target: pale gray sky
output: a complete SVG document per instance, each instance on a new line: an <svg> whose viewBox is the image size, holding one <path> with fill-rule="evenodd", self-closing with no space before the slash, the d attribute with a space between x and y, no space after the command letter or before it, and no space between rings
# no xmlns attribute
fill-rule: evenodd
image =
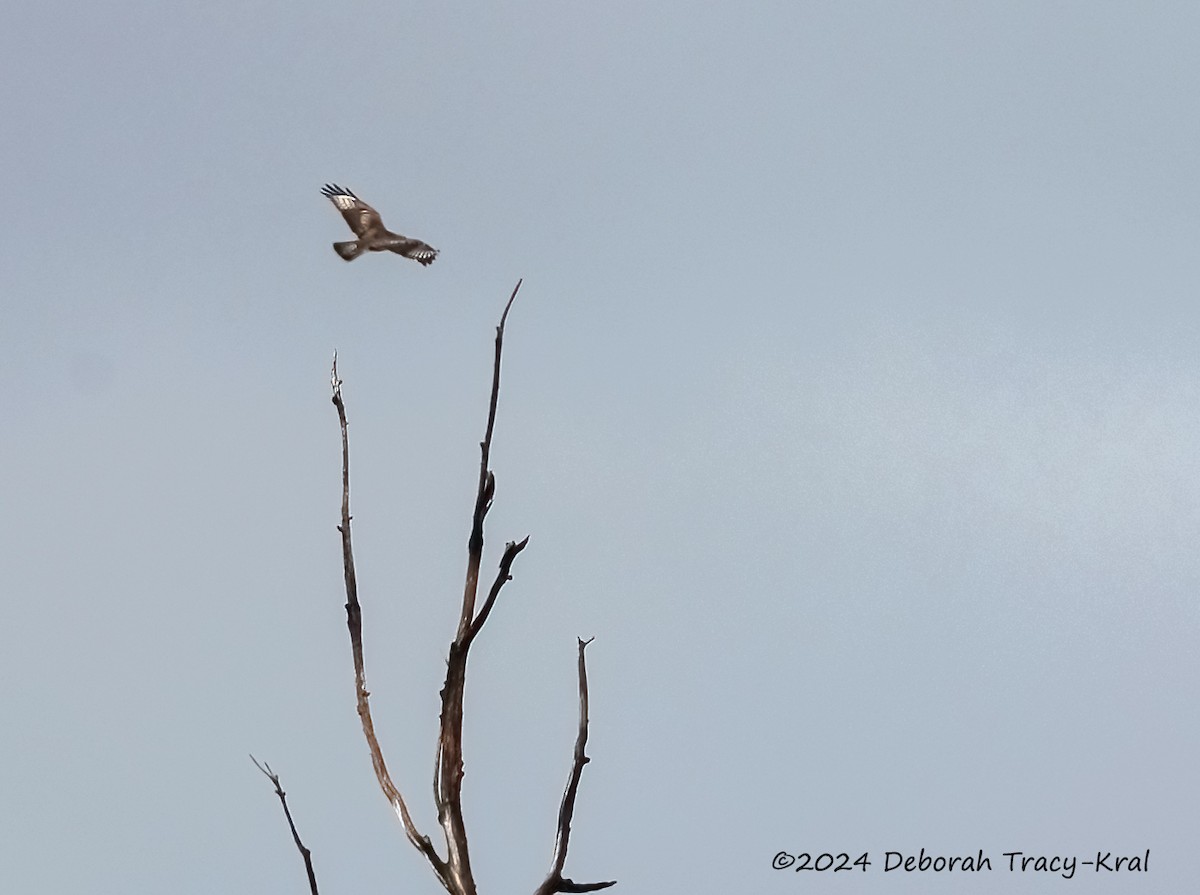
<svg viewBox="0 0 1200 895"><path fill-rule="evenodd" d="M518 276L526 283L510 319L487 565L507 539L532 536L470 666L466 803L481 893L531 891L546 871L575 729L575 635L591 636L592 737L567 872L578 879L619 879L619 892L1183 892L1195 887L1200 599L1200 177L1200 10L1192 3L545 3L212 3L44 3L13 6L0 33L0 103L7 214L0 226L0 408L8 436L0 440L0 877L11 892L295 893L306 884L273 793L245 756L252 751L280 771L325 893L439 891L376 789L354 711L337 534L339 443L327 372L338 349L351 423L357 549L375 713L387 756L422 828L436 832L429 796L437 697L461 585L495 321ZM318 188L343 183L443 254L431 268L377 254L346 265L329 248L349 232ZM1001 854L1140 854L1152 849L1149 874L1013 875ZM883 871L886 850L992 856L994 870L969 877ZM772 872L779 851L871 853L868 873Z"/></svg>

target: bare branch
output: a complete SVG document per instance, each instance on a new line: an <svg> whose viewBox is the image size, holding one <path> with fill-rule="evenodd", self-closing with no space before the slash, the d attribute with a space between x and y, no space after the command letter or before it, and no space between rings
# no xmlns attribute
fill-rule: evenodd
<svg viewBox="0 0 1200 895"><path fill-rule="evenodd" d="M529 536L518 542L509 542L502 557L497 575L481 610L471 626L465 641L468 644L472 642L482 628L488 617L502 588L512 577L510 572L512 563L516 557L528 544Z"/></svg>
<svg viewBox="0 0 1200 895"><path fill-rule="evenodd" d="M483 526L486 515L491 506L495 487L494 476L488 467L490 451L499 395L501 359L504 330L507 316L523 281L519 279L506 305L496 331L492 385L488 417L484 440L480 443L481 459L477 495L473 517L473 523L468 545L468 566L461 615L455 640L460 640L465 636L474 616L479 572L483 547Z"/></svg>
<svg viewBox="0 0 1200 895"><path fill-rule="evenodd" d="M338 412L342 444L342 492L341 523L338 527L342 541L347 620L353 656L357 710L371 756L372 764L379 786L402 822L408 839L428 860L439 880L451 895L462 895L452 884L446 862L437 854L429 838L418 831L401 794L391 779L374 728L369 703L369 692L366 688L363 652L361 606L358 599L351 536L349 460L347 421L335 355L331 376L332 400Z"/></svg>
<svg viewBox="0 0 1200 895"><path fill-rule="evenodd" d="M616 884L616 880L590 883L577 883L570 879L565 878L559 881L554 891L558 892L573 893L579 893L596 891L610 887Z"/></svg>
<svg viewBox="0 0 1200 895"><path fill-rule="evenodd" d="M299 836L286 800L286 794L281 787L280 778L270 769L269 764L259 762L251 755L251 759L261 772L268 777L274 785L276 794L280 801L295 844L303 858L312 895L319 895L317 883L311 857L311 852L302 842Z"/></svg>
<svg viewBox="0 0 1200 895"><path fill-rule="evenodd" d="M578 883L562 876L568 850L575 802L584 765L590 761L585 752L588 735L588 692L585 653L586 646L591 642L578 639L579 725L574 751L572 768L559 810L553 865L546 878L536 891L535 895L553 895L553 893L594 891L615 885L616 881L588 883Z"/></svg>
<svg viewBox="0 0 1200 895"><path fill-rule="evenodd" d="M481 460L471 532L468 543L468 564L460 620L454 641L450 645L445 683L441 691L442 705L435 777L435 795L439 820L445 835L449 873L461 895L474 895L475 889L461 800L463 764L462 725L467 661L470 647L482 624L475 616L479 574L484 544L484 521L495 495L495 476L488 466L498 402L504 331L508 313L522 284L519 279L506 304L496 331L492 381L487 422L481 449ZM527 538L518 544L510 542L501 561L501 570L480 616L486 619L504 582L509 580L512 561L528 542Z"/></svg>

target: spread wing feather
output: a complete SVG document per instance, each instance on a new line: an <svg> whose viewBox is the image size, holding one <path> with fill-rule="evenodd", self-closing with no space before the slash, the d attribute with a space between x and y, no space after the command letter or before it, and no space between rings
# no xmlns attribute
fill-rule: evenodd
<svg viewBox="0 0 1200 895"><path fill-rule="evenodd" d="M375 250L388 250L417 261L426 267L433 262L437 256L438 251L421 240L406 237L395 234L390 236L372 241L372 245Z"/></svg>
<svg viewBox="0 0 1200 895"><path fill-rule="evenodd" d="M352 191L334 184L326 184L321 191L341 213L354 234L360 238L369 238L387 232L380 215L374 208L357 197Z"/></svg>

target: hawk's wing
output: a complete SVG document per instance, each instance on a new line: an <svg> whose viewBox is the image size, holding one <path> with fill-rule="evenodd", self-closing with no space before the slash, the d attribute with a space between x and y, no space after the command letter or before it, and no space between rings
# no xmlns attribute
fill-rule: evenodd
<svg viewBox="0 0 1200 895"><path fill-rule="evenodd" d="M377 235L387 233L378 212L347 189L333 184L326 184L321 191L335 206L342 214L351 230L360 238L370 238Z"/></svg>
<svg viewBox="0 0 1200 895"><path fill-rule="evenodd" d="M388 250L417 261L424 266L430 265L437 258L438 250L420 240L403 236L399 234L390 233L387 237L372 240L372 246L374 250Z"/></svg>

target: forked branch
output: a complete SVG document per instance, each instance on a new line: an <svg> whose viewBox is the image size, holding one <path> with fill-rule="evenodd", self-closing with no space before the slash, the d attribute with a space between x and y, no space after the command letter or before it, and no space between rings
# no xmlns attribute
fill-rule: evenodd
<svg viewBox="0 0 1200 895"><path fill-rule="evenodd" d="M500 569L482 612L476 617L476 602L484 542L484 522L495 496L495 476L488 466L498 403L504 331L508 314L521 286L519 279L506 304L496 331L488 417L483 440L480 444L481 456L476 498L468 544L468 562L459 624L454 641L450 645L445 682L441 691L442 701L434 791L439 820L445 835L449 873L461 895L474 895L475 890L462 805L463 752L462 733L466 669L470 646L492 608L501 588L510 579L512 562L528 543L528 538L507 545L500 564Z"/></svg>
<svg viewBox="0 0 1200 895"><path fill-rule="evenodd" d="M476 499L468 545L468 565L462 607L456 640L463 640L474 618L480 564L482 557L484 534L484 521L494 499L495 479L488 465L499 396L501 362L504 331L507 317L523 281L519 280L507 302L496 330L492 384L487 422L484 439L480 444L481 458Z"/></svg>

